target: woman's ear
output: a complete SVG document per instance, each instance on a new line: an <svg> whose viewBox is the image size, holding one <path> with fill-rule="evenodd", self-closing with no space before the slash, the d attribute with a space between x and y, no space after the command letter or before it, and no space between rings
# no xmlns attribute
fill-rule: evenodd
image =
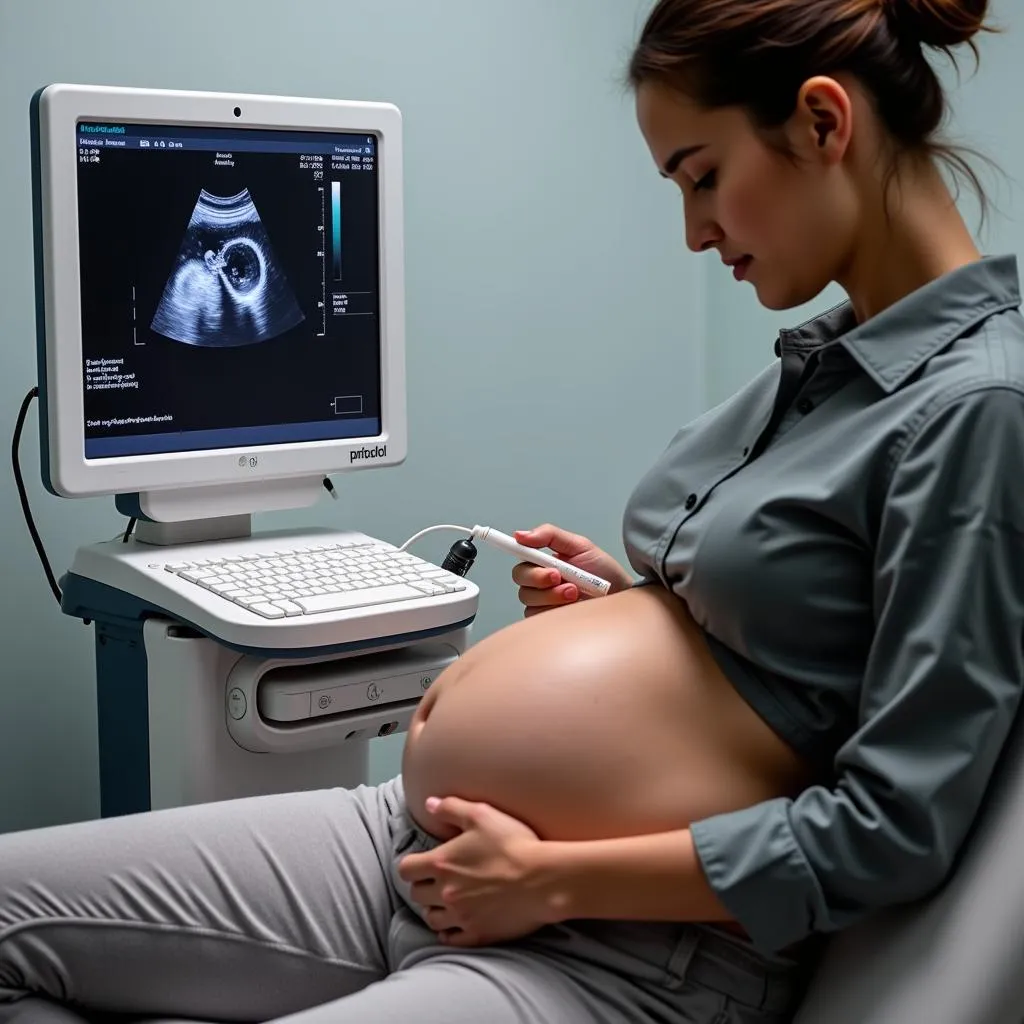
<svg viewBox="0 0 1024 1024"><path fill-rule="evenodd" d="M853 105L849 93L836 79L825 76L815 76L804 83L799 92L796 107L790 121L788 134L799 155L814 162L832 166L841 161L849 148L853 127Z"/></svg>

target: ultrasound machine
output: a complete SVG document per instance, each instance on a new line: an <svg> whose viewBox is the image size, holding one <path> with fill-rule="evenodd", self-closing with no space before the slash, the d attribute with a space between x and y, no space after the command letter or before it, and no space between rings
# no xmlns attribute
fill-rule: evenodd
<svg viewBox="0 0 1024 1024"><path fill-rule="evenodd" d="M111 494L130 525L121 536L80 548L57 588L63 612L94 625L102 816L262 793L365 782L370 739L404 730L431 682L466 649L479 591L468 579L363 532L328 529L253 533L253 513L307 507L333 487L328 475L400 464L406 456L406 413L401 116L390 104L51 84L31 104L42 474L47 490L66 499Z"/></svg>

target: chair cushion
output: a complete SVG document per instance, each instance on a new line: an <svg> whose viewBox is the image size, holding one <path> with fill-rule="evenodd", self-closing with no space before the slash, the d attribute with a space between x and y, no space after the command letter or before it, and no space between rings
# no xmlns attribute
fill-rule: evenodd
<svg viewBox="0 0 1024 1024"><path fill-rule="evenodd" d="M1012 1024L1024 1020L1024 715L1019 715L996 767L988 794L954 868L944 887L925 901L880 913L830 939L794 1024Z"/></svg>

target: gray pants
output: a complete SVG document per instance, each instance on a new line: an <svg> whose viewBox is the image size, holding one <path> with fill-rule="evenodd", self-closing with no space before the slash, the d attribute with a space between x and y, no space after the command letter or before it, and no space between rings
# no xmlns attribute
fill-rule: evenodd
<svg viewBox="0 0 1024 1024"><path fill-rule="evenodd" d="M107 1019L106 1014L225 1021L287 1020L290 1024L542 1024L775 1024L789 1020L804 971L793 959L759 957L748 944L716 928L689 924L577 921L541 929L523 940L472 950L441 946L419 916L395 867L402 856L437 844L407 817L400 777L379 786L258 797L0 835L0 1022L26 1024Z"/></svg>

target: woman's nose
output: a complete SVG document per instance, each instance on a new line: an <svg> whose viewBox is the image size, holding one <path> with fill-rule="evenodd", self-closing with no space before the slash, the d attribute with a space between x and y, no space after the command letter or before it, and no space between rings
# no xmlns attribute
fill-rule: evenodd
<svg viewBox="0 0 1024 1024"><path fill-rule="evenodd" d="M685 230L686 244L691 251L698 253L714 247L721 242L723 236L721 230L712 221L702 221L695 224L688 221Z"/></svg>
<svg viewBox="0 0 1024 1024"><path fill-rule="evenodd" d="M693 204L689 204L684 210L684 231L686 243L689 249L696 253L701 252L720 244L724 237L722 230L714 219L699 209L695 209Z"/></svg>

